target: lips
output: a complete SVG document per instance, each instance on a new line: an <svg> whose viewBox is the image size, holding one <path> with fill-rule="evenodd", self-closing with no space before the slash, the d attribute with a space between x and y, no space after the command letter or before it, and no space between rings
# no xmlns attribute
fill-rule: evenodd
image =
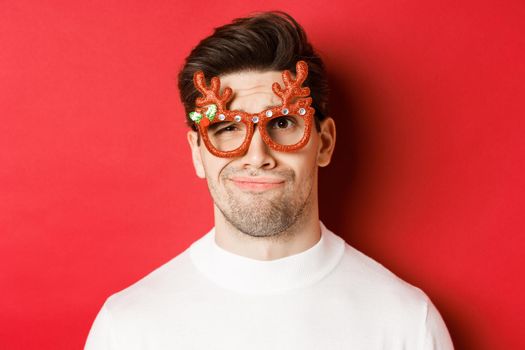
<svg viewBox="0 0 525 350"><path fill-rule="evenodd" d="M249 190L267 190L275 188L284 185L284 180L279 178L267 177L234 177L230 179L237 187L242 189Z"/></svg>

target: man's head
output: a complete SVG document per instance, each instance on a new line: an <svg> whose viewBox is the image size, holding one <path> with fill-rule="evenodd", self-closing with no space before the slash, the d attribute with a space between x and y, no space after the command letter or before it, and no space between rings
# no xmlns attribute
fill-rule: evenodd
<svg viewBox="0 0 525 350"><path fill-rule="evenodd" d="M291 16L282 12L267 12L248 17L235 19L231 23L215 29L214 33L200 42L191 52L178 76L178 85L181 99L185 108L186 116L195 109L195 101L200 95L193 83L193 74L199 70L203 72L208 81L215 76L244 71L280 71L289 70L295 74L296 63L301 60L306 62L309 70L307 80L303 83L310 88L317 121L324 120L328 114L328 85L324 65L320 57L309 42L303 29ZM190 127L195 128L193 121L187 116L187 122Z"/></svg>
<svg viewBox="0 0 525 350"><path fill-rule="evenodd" d="M269 106L277 106L282 103L272 90L274 81L284 86L282 71L288 70L295 74L296 63L300 60L307 62L309 73L303 86L309 87L313 101L312 106L315 110L316 127L308 141L301 149L290 153L280 152L270 148L264 143L260 133L255 130L250 144L245 153L239 157L222 158L211 154L201 142L193 121L187 118L193 130L188 132L188 140L192 149L194 165L198 176L206 179L216 207L216 220L218 215L238 230L255 237L274 236L286 231L317 212L317 167L327 165L330 161L335 141L335 126L332 119L327 117L327 84L322 61L313 51L302 28L289 16L281 12L262 14L247 18L236 19L232 23L216 29L213 35L201 41L187 59L184 67L179 75L179 88L187 114L195 109L195 99L201 95L194 86L193 76L195 72L202 71L207 79L216 76L220 78L221 88L228 87L235 91L227 109L243 111L251 114L259 113Z"/></svg>

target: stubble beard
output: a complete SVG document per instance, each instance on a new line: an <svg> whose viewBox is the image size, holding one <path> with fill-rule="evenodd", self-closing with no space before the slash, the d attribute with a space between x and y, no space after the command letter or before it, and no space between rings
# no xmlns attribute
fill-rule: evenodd
<svg viewBox="0 0 525 350"><path fill-rule="evenodd" d="M260 192L241 193L229 179L232 174L237 173L233 170L226 168L221 175L222 189L215 183L209 182L209 189L215 204L229 224L242 233L255 237L261 237L285 238L293 233L293 227L297 225L306 214L311 206L311 197L313 185L312 180L295 187L295 175L292 170L272 171L272 175L277 175L285 180L284 189L280 189ZM250 172L250 176L265 176L261 171Z"/></svg>

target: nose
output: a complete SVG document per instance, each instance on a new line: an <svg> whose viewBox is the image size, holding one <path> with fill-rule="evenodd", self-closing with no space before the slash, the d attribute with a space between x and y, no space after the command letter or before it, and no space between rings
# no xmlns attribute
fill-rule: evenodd
<svg viewBox="0 0 525 350"><path fill-rule="evenodd" d="M250 144L246 153L242 158L243 167L247 168L251 167L256 169L260 168L269 169L276 167L276 161L273 155L273 151L268 147L262 138L257 126L255 128Z"/></svg>

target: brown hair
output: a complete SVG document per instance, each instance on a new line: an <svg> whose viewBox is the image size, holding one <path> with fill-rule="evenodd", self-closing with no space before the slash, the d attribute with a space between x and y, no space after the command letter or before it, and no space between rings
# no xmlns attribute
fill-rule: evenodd
<svg viewBox="0 0 525 350"><path fill-rule="evenodd" d="M316 110L315 119L317 130L319 130L319 121L325 119L328 113L328 85L323 62L307 39L304 29L287 13L279 11L257 13L248 17L234 19L232 23L216 28L212 35L200 41L198 45L192 50L178 76L178 85L181 99L185 108L187 124L195 130L194 122L187 116L195 107L195 99L200 95L193 83L193 74L200 69L204 72L208 84L212 77L245 70L268 71L278 71L289 70L295 74L296 61L303 60L308 63L309 73L304 85L310 88L313 101L312 107Z"/></svg>

